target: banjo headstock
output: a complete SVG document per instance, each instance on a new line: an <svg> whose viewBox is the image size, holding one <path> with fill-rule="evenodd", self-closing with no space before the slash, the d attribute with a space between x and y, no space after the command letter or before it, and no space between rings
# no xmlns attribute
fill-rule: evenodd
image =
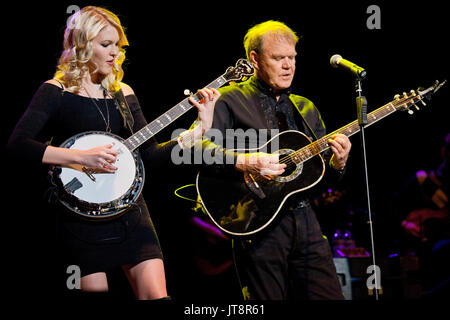
<svg viewBox="0 0 450 320"><path fill-rule="evenodd" d="M227 81L238 81L246 77L252 76L254 73L254 68L252 64L248 61L245 59L239 59L234 67L229 67L226 71L223 76L226 80Z"/></svg>

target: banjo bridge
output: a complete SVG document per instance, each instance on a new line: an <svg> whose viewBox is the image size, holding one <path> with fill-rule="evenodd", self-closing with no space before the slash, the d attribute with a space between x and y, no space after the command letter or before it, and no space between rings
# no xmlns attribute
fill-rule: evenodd
<svg viewBox="0 0 450 320"><path fill-rule="evenodd" d="M94 182L96 182L96 179L93 174L93 171L85 167L82 167L82 171Z"/></svg>

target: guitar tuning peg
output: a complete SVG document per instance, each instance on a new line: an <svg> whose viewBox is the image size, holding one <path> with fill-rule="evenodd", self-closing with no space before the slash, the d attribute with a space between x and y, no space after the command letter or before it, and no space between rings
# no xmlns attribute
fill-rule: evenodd
<svg viewBox="0 0 450 320"><path fill-rule="evenodd" d="M395 100L399 100L400 96L399 94L396 94L394 97Z"/></svg>
<svg viewBox="0 0 450 320"><path fill-rule="evenodd" d="M410 93L413 95L411 96L416 96L415 90L411 90Z"/></svg>
<svg viewBox="0 0 450 320"><path fill-rule="evenodd" d="M184 95L187 96L192 96L192 92L188 89L185 89L184 91Z"/></svg>
<svg viewBox="0 0 450 320"><path fill-rule="evenodd" d="M403 97L407 98L408 96L406 92L403 92Z"/></svg>
<svg viewBox="0 0 450 320"><path fill-rule="evenodd" d="M426 105L426 103L422 100L424 99L420 99L420 101L425 107Z"/></svg>
<svg viewBox="0 0 450 320"><path fill-rule="evenodd" d="M408 108L408 114L413 115L414 112L412 112L414 111Z"/></svg>

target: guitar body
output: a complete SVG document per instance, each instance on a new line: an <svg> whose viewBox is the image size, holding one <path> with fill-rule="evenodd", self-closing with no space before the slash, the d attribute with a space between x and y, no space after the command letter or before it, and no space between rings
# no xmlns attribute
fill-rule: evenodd
<svg viewBox="0 0 450 320"><path fill-rule="evenodd" d="M205 210L216 226L229 235L234 236L245 236L253 234L267 227L277 215L288 198L296 193L306 190L317 184L322 179L325 169L324 159L319 154L304 162L297 164L290 161L283 175L276 177L272 180L268 180L260 176L250 176L237 171L229 172L220 172L212 168L203 169L198 173L196 182L198 194L203 204ZM310 144L311 140L301 132L290 130L281 133L274 137L264 145L256 149L248 150L233 150L239 152L263 152L280 153L280 163L290 154L299 149Z"/></svg>
<svg viewBox="0 0 450 320"><path fill-rule="evenodd" d="M53 171L53 180L58 187L59 201L69 209L86 218L99 219L111 218L122 214L128 210L140 194L142 190L145 178L145 173L142 159L137 151L132 152L124 144L122 138L113 134L104 132L85 132L67 139L60 147L82 150L87 150L102 145L114 143L113 148L118 151L117 159L114 165L118 167L115 173L109 173L95 172L80 165L73 165L65 167L57 167Z"/></svg>

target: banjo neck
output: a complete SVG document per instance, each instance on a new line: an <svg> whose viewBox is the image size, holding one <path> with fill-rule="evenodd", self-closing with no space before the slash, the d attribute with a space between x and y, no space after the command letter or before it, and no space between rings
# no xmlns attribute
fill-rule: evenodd
<svg viewBox="0 0 450 320"><path fill-rule="evenodd" d="M182 115L191 109L194 106L189 102L188 98L186 98L179 103L131 136L123 144L131 151L133 151L163 129L169 125ZM254 74L254 68L251 63L244 59L239 59L234 67L229 67L225 73L207 85L206 87L216 89L224 85L230 81L242 80L244 77L248 77ZM203 98L199 92L191 96L196 102L200 102Z"/></svg>
<svg viewBox="0 0 450 320"><path fill-rule="evenodd" d="M193 107L193 105L189 102L189 98L185 98L185 99L160 116L125 140L124 145L131 151L133 151L155 135ZM216 89L224 85L227 81L224 76L221 76L206 86L209 88L214 88ZM192 96L195 101L200 102L203 98L200 93L197 93Z"/></svg>

